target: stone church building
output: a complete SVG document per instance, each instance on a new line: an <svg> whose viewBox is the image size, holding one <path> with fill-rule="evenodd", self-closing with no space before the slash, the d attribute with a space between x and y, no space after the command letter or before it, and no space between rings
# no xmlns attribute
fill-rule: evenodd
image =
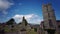
<svg viewBox="0 0 60 34"><path fill-rule="evenodd" d="M52 4L47 3L49 4L43 4L42 7L43 16L43 20L40 25L40 34L60 34L59 27L60 29L60 24L58 26L58 22L59 24L60 22L60 21L56 20L56 19L55 15L54 10L51 5Z"/></svg>
<svg viewBox="0 0 60 34"><path fill-rule="evenodd" d="M18 28L18 32L20 32L22 34L27 34L27 30L31 30L31 28L27 21L26 20L24 16L22 20L22 21L18 26L19 30Z"/></svg>
<svg viewBox="0 0 60 34"><path fill-rule="evenodd" d="M25 18L24 16L22 19L22 20L23 21L18 24L17 25L14 19L10 19L10 20L5 23L7 24L4 24L0 25L0 34L38 34L39 26L40 25L35 25L29 24ZM38 26L38 27L37 28L37 26Z"/></svg>

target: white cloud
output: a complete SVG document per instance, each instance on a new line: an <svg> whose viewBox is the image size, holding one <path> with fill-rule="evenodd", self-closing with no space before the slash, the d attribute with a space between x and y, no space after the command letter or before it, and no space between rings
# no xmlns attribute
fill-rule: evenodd
<svg viewBox="0 0 60 34"><path fill-rule="evenodd" d="M14 3L12 3L7 0L0 0L0 12L1 10L3 14L6 14L6 10L12 6L10 5L14 5Z"/></svg>
<svg viewBox="0 0 60 34"><path fill-rule="evenodd" d="M34 14L22 15L15 14L17 15L13 16L13 17L17 23L21 22L22 21L22 17L25 16L25 18L28 22L29 23L36 24L40 24L40 21L42 21L42 17L39 16Z"/></svg>

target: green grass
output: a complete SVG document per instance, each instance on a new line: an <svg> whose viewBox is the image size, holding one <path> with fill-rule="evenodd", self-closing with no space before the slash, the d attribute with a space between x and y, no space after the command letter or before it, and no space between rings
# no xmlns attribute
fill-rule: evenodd
<svg viewBox="0 0 60 34"><path fill-rule="evenodd" d="M35 29L30 29L32 30L27 30L27 34L36 34L38 33L33 30Z"/></svg>

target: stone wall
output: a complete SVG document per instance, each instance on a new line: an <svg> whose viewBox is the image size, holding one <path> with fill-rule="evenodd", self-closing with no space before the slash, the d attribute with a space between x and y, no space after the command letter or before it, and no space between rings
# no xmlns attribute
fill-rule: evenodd
<svg viewBox="0 0 60 34"><path fill-rule="evenodd" d="M0 32L0 34L21 34L18 32Z"/></svg>
<svg viewBox="0 0 60 34"><path fill-rule="evenodd" d="M25 30L24 32L6 32L3 34L26 34Z"/></svg>
<svg viewBox="0 0 60 34"><path fill-rule="evenodd" d="M17 32L5 32L7 33L3 33L6 34L21 34Z"/></svg>

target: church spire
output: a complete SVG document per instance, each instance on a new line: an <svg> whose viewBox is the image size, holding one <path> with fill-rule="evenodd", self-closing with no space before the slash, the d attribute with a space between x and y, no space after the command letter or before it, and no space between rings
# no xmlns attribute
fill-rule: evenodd
<svg viewBox="0 0 60 34"><path fill-rule="evenodd" d="M26 20L24 16L23 15L23 20L21 21L25 21Z"/></svg>
<svg viewBox="0 0 60 34"><path fill-rule="evenodd" d="M25 27L27 25L27 21L23 15L22 23L25 23Z"/></svg>

